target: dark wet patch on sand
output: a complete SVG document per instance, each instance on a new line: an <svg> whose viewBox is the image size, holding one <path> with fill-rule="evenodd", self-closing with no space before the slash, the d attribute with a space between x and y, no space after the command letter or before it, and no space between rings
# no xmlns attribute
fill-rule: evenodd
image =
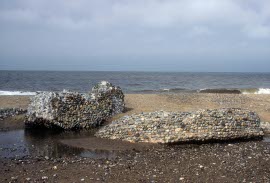
<svg viewBox="0 0 270 183"><path fill-rule="evenodd" d="M105 139L94 137L90 137L88 138L74 139L60 140L60 142L64 144L72 147L81 148L88 150L92 150L97 151L95 150L112 151L128 151L126 150L140 151L147 150L159 146L158 144L142 143L134 143L118 140Z"/></svg>
<svg viewBox="0 0 270 183"><path fill-rule="evenodd" d="M25 116L24 114L20 114L22 115L18 115L10 117L9 117L1 121L0 122L0 131L7 131L19 129L23 129L24 127L24 121L23 123Z"/></svg>

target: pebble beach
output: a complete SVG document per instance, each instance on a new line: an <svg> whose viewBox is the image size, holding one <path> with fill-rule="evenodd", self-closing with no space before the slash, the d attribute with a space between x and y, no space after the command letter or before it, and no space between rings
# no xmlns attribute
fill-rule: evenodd
<svg viewBox="0 0 270 183"><path fill-rule="evenodd" d="M142 143L135 143L116 141L102 140L98 138L88 137L77 137L73 139L58 139L59 143L81 150L95 151L103 154L103 156L89 157L85 157L80 155L74 155L58 157L54 157L38 155L31 155L15 158L0 158L1 182L115 182L218 182L266 182L270 181L270 168L269 164L270 158L270 141L267 136L262 140L239 141L205 144L164 145L158 144L154 145ZM264 123L270 121L270 96L250 94L246 95L240 94L212 94L190 93L171 94L126 94L125 99L126 107L125 112L117 115L104 124L107 124L124 116L143 112L162 111L175 111L188 112L195 111L199 109L216 109L228 107L237 108L241 108L255 111ZM30 101L28 96L0 96L0 108L19 108L26 109ZM0 122L0 130L7 132L24 128L23 121L23 116L19 116L8 118ZM111 156L104 156L108 152ZM37 144L35 148L39 148Z"/></svg>

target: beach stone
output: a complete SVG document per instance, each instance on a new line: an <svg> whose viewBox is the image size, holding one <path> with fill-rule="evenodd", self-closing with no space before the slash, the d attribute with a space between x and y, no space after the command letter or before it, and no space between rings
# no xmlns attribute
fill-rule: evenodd
<svg viewBox="0 0 270 183"><path fill-rule="evenodd" d="M261 126L265 134L270 134L270 122L261 122Z"/></svg>
<svg viewBox="0 0 270 183"><path fill-rule="evenodd" d="M91 91L90 94L92 99L95 100L105 100L103 99L109 98L112 106L111 108L112 112L111 110L112 115L118 114L122 112L123 111L125 106L124 101L124 96L122 91L120 87L118 86L114 86L110 83L106 81L102 81L94 86Z"/></svg>
<svg viewBox="0 0 270 183"><path fill-rule="evenodd" d="M90 128L98 126L105 120L114 115L122 112L125 106L124 101L124 95L120 87L114 86L110 83L106 81L102 81L93 87L92 91L86 94L82 94L65 90L62 92L40 92L36 95L32 97L31 102L29 106L25 121L26 126L44 126L50 128L54 127L58 127L63 129L86 128Z"/></svg>
<svg viewBox="0 0 270 183"><path fill-rule="evenodd" d="M197 141L201 142L215 140L221 140L244 139L263 137L263 132L260 126L260 118L256 113L248 110L232 108L227 108L225 109L201 110L194 112L168 112L160 111L147 113L135 114L129 116L125 116L100 129L95 135L102 138L119 139L134 142L165 143L173 143Z"/></svg>
<svg viewBox="0 0 270 183"><path fill-rule="evenodd" d="M203 89L198 91L200 92L198 93L212 93L227 94L241 94L241 91L236 89Z"/></svg>
<svg viewBox="0 0 270 183"><path fill-rule="evenodd" d="M9 117L17 115L24 114L28 111L27 110L20 108L0 108L0 120L2 120Z"/></svg>

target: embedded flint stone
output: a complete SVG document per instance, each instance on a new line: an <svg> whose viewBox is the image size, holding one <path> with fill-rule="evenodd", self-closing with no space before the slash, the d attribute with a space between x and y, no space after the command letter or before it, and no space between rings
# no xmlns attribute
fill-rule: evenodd
<svg viewBox="0 0 270 183"><path fill-rule="evenodd" d="M95 85L92 89L91 93L90 93L93 100L103 100L107 98L109 98L111 101L112 108L111 106L112 112L111 110L112 115L118 114L122 112L123 112L125 106L124 103L124 96L122 91L120 87L116 86L114 86L110 83L106 81L101 81L101 82Z"/></svg>
<svg viewBox="0 0 270 183"><path fill-rule="evenodd" d="M124 95L120 87L113 86L112 84L106 81L102 81L93 87L92 91L88 94L81 94L76 92L72 92L64 90L63 92L40 92L32 98L31 102L28 108L28 111L26 116L25 123L28 126L44 126L48 128L57 127L64 129L85 128L90 128L98 126L105 120L116 114L121 113L124 109Z"/></svg>

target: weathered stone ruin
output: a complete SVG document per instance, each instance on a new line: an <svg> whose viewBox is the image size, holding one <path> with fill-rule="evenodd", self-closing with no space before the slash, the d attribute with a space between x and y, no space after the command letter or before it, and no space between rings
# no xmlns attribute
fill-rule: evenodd
<svg viewBox="0 0 270 183"><path fill-rule="evenodd" d="M201 110L192 113L174 112L162 112L143 113L124 117L100 129L96 134L98 137L114 139L118 139L134 142L167 143L174 143L196 141L202 142L203 141L219 140L246 139L258 137L263 137L263 132L260 126L260 119L256 113L246 110L230 108L230 109Z"/></svg>
<svg viewBox="0 0 270 183"><path fill-rule="evenodd" d="M110 83L105 81L103 81L94 86L91 92L87 94L82 94L74 92L67 91L59 92L41 92L36 95L32 98L31 103L28 108L25 122L26 126L44 126L50 128L55 127L59 127L64 129L85 128L90 128L98 126L105 120L114 115L120 113L124 110L124 95L120 87L114 86Z"/></svg>

